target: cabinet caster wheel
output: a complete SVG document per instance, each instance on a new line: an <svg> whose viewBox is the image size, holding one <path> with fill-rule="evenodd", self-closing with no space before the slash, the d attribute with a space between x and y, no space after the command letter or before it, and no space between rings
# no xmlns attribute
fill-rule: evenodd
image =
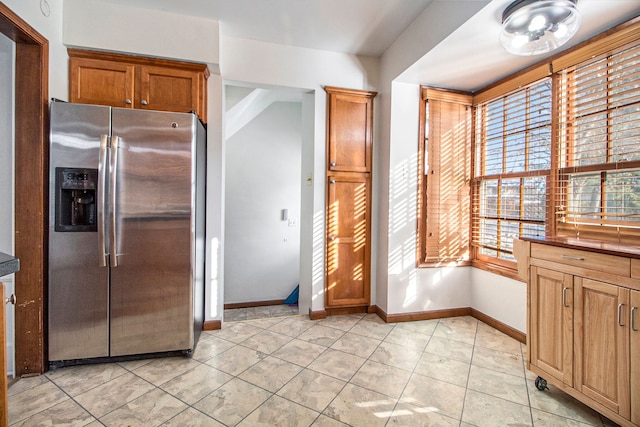
<svg viewBox="0 0 640 427"><path fill-rule="evenodd" d="M541 377L539 375L535 380L535 385L537 389L541 391L548 390L547 383L547 381Z"/></svg>

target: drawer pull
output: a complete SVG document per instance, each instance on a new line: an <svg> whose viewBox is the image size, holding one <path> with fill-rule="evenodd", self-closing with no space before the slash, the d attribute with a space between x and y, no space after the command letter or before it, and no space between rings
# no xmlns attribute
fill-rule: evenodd
<svg viewBox="0 0 640 427"><path fill-rule="evenodd" d="M631 310L631 327L633 331L638 331L638 330L635 325L635 312L637 311L638 307L633 306Z"/></svg>
<svg viewBox="0 0 640 427"><path fill-rule="evenodd" d="M563 302L563 306L567 308L570 306L568 305L567 304L567 290L570 288L564 287L563 290L562 300Z"/></svg>
<svg viewBox="0 0 640 427"><path fill-rule="evenodd" d="M624 324L622 322L622 308L625 304L620 303L618 306L618 325L620 326L624 326Z"/></svg>
<svg viewBox="0 0 640 427"><path fill-rule="evenodd" d="M576 257L567 255L561 255L561 258L569 260L580 261L584 261L584 258L580 257Z"/></svg>

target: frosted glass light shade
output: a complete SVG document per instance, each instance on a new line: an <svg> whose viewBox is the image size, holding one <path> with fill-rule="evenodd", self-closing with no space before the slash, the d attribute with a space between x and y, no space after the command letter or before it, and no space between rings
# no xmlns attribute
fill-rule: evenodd
<svg viewBox="0 0 640 427"><path fill-rule="evenodd" d="M516 0L505 9L502 19L502 30L500 36L500 42L509 53L522 56L527 56L547 53L565 44L577 31L581 22L581 17L576 5L577 0Z"/></svg>

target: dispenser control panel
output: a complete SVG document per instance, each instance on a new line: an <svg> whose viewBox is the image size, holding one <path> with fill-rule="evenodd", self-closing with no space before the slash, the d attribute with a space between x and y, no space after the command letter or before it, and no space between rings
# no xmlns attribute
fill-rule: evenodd
<svg viewBox="0 0 640 427"><path fill-rule="evenodd" d="M56 194L55 221L55 231L78 232L97 231L97 211L96 198L98 169L74 168L67 168L57 167L55 189Z"/></svg>

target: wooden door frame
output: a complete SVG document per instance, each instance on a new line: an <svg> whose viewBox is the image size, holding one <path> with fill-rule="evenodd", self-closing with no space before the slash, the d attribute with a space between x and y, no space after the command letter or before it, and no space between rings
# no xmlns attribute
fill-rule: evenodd
<svg viewBox="0 0 640 427"><path fill-rule="evenodd" d="M46 371L46 298L48 238L48 106L49 49L48 40L40 34L0 1L0 32L15 42L15 248L15 256L20 259L20 270L15 276L15 353L16 376L38 375Z"/></svg>

